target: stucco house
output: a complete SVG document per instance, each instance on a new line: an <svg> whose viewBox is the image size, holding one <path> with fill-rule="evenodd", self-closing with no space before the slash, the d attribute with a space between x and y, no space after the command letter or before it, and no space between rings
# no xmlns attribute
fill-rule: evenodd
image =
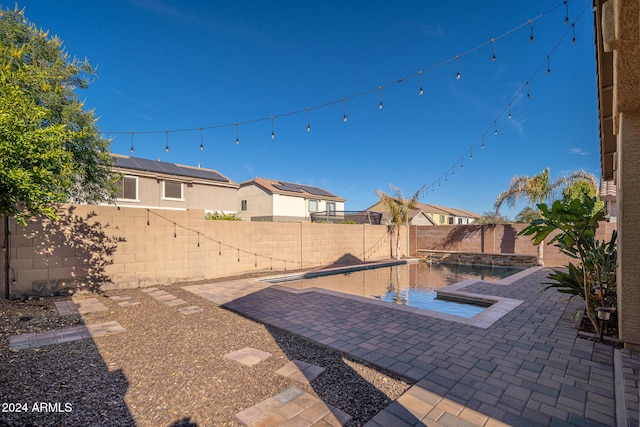
<svg viewBox="0 0 640 427"><path fill-rule="evenodd" d="M257 177L251 180L240 183L237 193L237 209L242 220L259 221L287 222L308 221L311 212L327 212L329 216L344 211L345 199L319 187Z"/></svg>
<svg viewBox="0 0 640 427"><path fill-rule="evenodd" d="M113 170L122 174L122 179L119 184L119 189L114 196L116 205L123 206L147 208L180 209L202 209L206 211L236 212L238 184L215 170L189 166L116 154L112 154L115 161Z"/></svg>
<svg viewBox="0 0 640 427"><path fill-rule="evenodd" d="M414 205L414 209L409 212L409 225L424 225L428 226L435 225L452 225L471 224L476 219L481 216L469 211L431 204L416 202ZM381 200L366 210L383 212L383 221L390 223L389 215L389 210Z"/></svg>
<svg viewBox="0 0 640 427"><path fill-rule="evenodd" d="M640 270L638 260L640 249L640 222L638 218L638 208L640 201L640 115L640 0L593 0L600 136L601 179L610 188L604 188L609 214L617 216L618 246L617 291L619 337L627 348L640 350Z"/></svg>

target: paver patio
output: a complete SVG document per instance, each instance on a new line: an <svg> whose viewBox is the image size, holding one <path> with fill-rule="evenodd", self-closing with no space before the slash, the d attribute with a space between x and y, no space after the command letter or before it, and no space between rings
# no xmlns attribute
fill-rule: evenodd
<svg viewBox="0 0 640 427"><path fill-rule="evenodd" d="M281 328L349 354L415 381L418 388L441 398L441 405L459 406L460 410L442 410L439 417L432 413L435 425L487 425L498 421L511 425L541 425L608 426L616 424L616 405L614 388L614 349L610 346L579 338L571 325L571 314L583 305L576 299L568 301L567 296L552 289L542 292L548 270L539 270L509 284L478 282L464 288L469 292L525 301L486 328L419 314L360 298L346 298L330 292L291 292L280 286L272 286L249 293L260 286L244 285L245 295L236 289L237 298L225 303L224 307L261 322ZM373 426L384 417L394 417L409 425L421 425L420 418L406 411L401 397L371 422ZM630 422L637 424L638 383L629 379L625 382ZM635 352L615 350L626 366L633 366L630 376L637 375L638 361ZM197 294L207 297L216 290L198 284ZM218 283L217 301L224 300L224 290L233 286Z"/></svg>
<svg viewBox="0 0 640 427"><path fill-rule="evenodd" d="M55 305L60 315L68 315L85 314L93 312L104 311L108 310L106 306L100 302L97 298L80 298L74 297L70 300L55 302Z"/></svg>

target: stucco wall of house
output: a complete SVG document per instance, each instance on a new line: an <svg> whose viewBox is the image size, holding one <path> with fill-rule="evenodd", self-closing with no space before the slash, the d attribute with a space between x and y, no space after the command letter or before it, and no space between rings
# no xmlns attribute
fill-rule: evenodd
<svg viewBox="0 0 640 427"><path fill-rule="evenodd" d="M619 265L617 274L619 283L617 299L618 303L619 327L620 338L628 345L640 350L640 264L637 259L640 252L640 222L637 217L640 210L640 193L638 183L640 183L640 110L633 113L625 113L621 115L620 130L618 137L619 169L622 179L618 180L617 199L619 207L618 225L619 233L618 247Z"/></svg>
<svg viewBox="0 0 640 427"><path fill-rule="evenodd" d="M259 217L271 216L273 211L273 200L271 194L265 190L255 185L248 185L239 187L237 194L237 209L241 218L246 221L251 221L252 218ZM247 210L242 210L242 200L246 200Z"/></svg>
<svg viewBox="0 0 640 427"><path fill-rule="evenodd" d="M60 221L32 220L26 227L10 221L12 236L10 249L11 267L16 271L15 282L11 288L12 296L47 295L75 288L96 289L145 287L166 283L207 279L251 272L278 272L363 261L389 259L390 238L386 226L362 225L233 221L207 221L203 210L186 210L142 209L126 207L78 205L67 205L60 208Z"/></svg>
<svg viewBox="0 0 640 427"><path fill-rule="evenodd" d="M167 180L182 182L182 186L183 200L169 200L163 197L163 180L153 177L141 176L137 176L137 196L137 200L119 199L115 202L119 206L131 206L154 207L181 209L198 209L211 210L236 211L237 191L235 186L223 186L200 182L187 183L186 181L181 181L179 176ZM136 176L132 174L125 174L125 176L132 177Z"/></svg>

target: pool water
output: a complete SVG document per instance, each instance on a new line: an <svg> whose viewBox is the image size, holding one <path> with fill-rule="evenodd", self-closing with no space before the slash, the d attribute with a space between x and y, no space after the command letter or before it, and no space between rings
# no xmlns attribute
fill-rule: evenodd
<svg viewBox="0 0 640 427"><path fill-rule="evenodd" d="M483 311L487 307L486 303L475 305L437 299L437 290L452 284L471 278L487 281L496 281L516 273L523 269L517 268L447 264L431 264L420 262L328 275L305 279L299 279L287 281L277 281L281 285L300 290L316 287L333 291L375 299L386 302L456 315L469 318Z"/></svg>

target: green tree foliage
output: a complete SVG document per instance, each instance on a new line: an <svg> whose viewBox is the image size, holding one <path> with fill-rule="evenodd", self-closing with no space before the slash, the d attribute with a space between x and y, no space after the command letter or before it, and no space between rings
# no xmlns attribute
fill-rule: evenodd
<svg viewBox="0 0 640 427"><path fill-rule="evenodd" d="M482 214L482 216L473 221L473 225L493 225L508 224L511 222L508 218L493 211L487 211Z"/></svg>
<svg viewBox="0 0 640 427"><path fill-rule="evenodd" d="M570 262L567 267L567 271L556 270L549 276L554 282L549 286L556 288L561 292L579 296L584 299L587 314L597 332L599 328L596 310L598 306L604 307L611 304L611 297L615 297L617 256L616 243L617 234L614 229L610 240L603 242L596 240L596 230L604 215L604 210L597 207L597 198L581 198L570 200L557 200L550 207L543 203L539 205L541 218L535 220L519 234L533 235L534 243L539 245L552 235L549 243L559 248L562 253L579 261L576 265Z"/></svg>
<svg viewBox="0 0 640 427"><path fill-rule="evenodd" d="M214 211L216 212L210 212L206 214L205 219L208 220L216 220L237 221L242 221L242 218L237 214L239 213L226 213L218 211Z"/></svg>
<svg viewBox="0 0 640 427"><path fill-rule="evenodd" d="M529 206L527 206L518 213L515 218L515 223L531 223L536 219L540 218L540 211Z"/></svg>
<svg viewBox="0 0 640 427"><path fill-rule="evenodd" d="M597 188L597 179L590 173L583 171L575 171L568 176L562 177L552 181L550 178L550 169L546 168L545 170L536 175L530 176L514 176L512 179L508 188L500 193L495 203L496 215L504 202L510 207L515 207L523 199L529 203L527 204L531 207L547 202L556 197L559 192L569 186L573 183L579 181L589 182L593 184L594 188ZM543 251L544 243L538 246L538 265L544 265L543 258Z"/></svg>
<svg viewBox="0 0 640 427"><path fill-rule="evenodd" d="M378 189L376 193L384 204L389 208L392 223L390 231L396 230L396 258L400 259L400 226L408 222L409 211L414 208L419 196L419 191L414 194L410 199L405 199L402 190L393 185L389 185L394 195L389 195Z"/></svg>
<svg viewBox="0 0 640 427"><path fill-rule="evenodd" d="M65 202L78 202L93 203L110 199L114 188L114 176L111 171L112 159L108 156L109 141L100 137L93 111L84 111L84 104L80 102L75 90L87 88L94 71L86 60L82 61L70 57L63 47L60 39L38 28L27 20L23 10L14 9L0 10L0 214L11 216L24 224L29 217L43 215L53 219L57 218L57 204Z"/></svg>

